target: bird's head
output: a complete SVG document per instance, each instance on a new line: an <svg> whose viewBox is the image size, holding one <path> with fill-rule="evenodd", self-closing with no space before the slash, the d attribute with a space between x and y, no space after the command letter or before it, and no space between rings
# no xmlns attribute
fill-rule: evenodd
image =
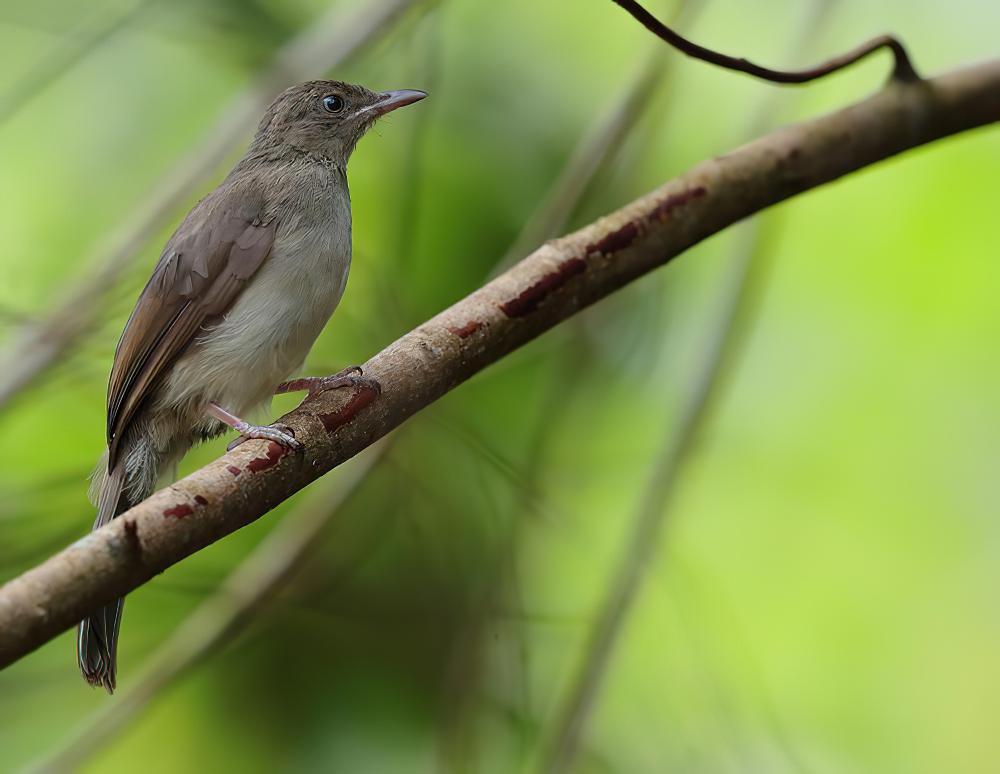
<svg viewBox="0 0 1000 774"><path fill-rule="evenodd" d="M317 80L290 87L280 94L267 109L259 125L252 145L259 150L280 150L282 146L328 158L342 166L346 163L359 139L382 116L396 109L416 102L427 96L425 92L414 90L374 92L360 86L337 81Z"/></svg>

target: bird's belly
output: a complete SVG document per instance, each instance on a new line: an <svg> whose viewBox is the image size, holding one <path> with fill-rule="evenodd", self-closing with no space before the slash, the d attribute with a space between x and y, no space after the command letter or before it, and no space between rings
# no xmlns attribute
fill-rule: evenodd
<svg viewBox="0 0 1000 774"><path fill-rule="evenodd" d="M301 367L311 347L334 311L344 292L350 263L350 248L336 250L323 243L324 250L302 253L303 245L297 245L294 254L283 253L276 244L276 250L221 321L198 337L193 347L178 362L171 375L166 396L170 402L198 404L213 400L239 416L269 402L276 386Z"/></svg>

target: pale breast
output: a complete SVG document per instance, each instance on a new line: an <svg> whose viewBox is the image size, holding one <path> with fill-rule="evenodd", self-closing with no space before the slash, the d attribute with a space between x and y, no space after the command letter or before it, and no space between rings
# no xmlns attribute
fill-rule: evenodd
<svg viewBox="0 0 1000 774"><path fill-rule="evenodd" d="M349 200L345 186L342 195L335 189L317 197L314 188L308 201L297 202L278 228L272 253L222 320L198 338L195 346L175 363L162 403L186 403L213 400L239 415L268 402L276 386L300 368L319 334L330 318L344 293L351 261L351 229Z"/></svg>

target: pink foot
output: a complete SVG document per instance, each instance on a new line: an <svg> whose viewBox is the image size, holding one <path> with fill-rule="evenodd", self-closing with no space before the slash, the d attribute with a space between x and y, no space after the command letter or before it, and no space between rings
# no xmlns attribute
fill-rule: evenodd
<svg viewBox="0 0 1000 774"><path fill-rule="evenodd" d="M352 366L346 368L334 375L322 377L306 377L282 383L276 389L276 394L298 391L307 391L310 398L325 391L347 387L366 387L377 394L381 394L381 385L375 380L364 376L361 366Z"/></svg>
<svg viewBox="0 0 1000 774"><path fill-rule="evenodd" d="M289 427L279 424L271 426L264 426L252 425L245 422L241 422L233 426L236 431L240 433L240 437L231 442L227 447L227 452L232 450L248 440L257 439L264 439L273 441L293 451L300 451L304 446L294 438L293 431Z"/></svg>

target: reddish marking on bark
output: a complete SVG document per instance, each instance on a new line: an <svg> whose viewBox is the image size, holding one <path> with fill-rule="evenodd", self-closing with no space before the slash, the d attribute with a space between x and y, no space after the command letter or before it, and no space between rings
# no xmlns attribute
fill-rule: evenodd
<svg viewBox="0 0 1000 774"><path fill-rule="evenodd" d="M473 320L460 327L449 327L448 331L454 335L462 339L467 338L482 328L483 323Z"/></svg>
<svg viewBox="0 0 1000 774"><path fill-rule="evenodd" d="M126 541L130 549L137 554L141 552L141 546L137 531L137 524L135 520L127 517L123 522L123 529Z"/></svg>
<svg viewBox="0 0 1000 774"><path fill-rule="evenodd" d="M354 394L345 405L335 411L317 415L327 432L332 432L350 421L363 409L374 401L377 395L376 391L370 388L364 387Z"/></svg>
<svg viewBox="0 0 1000 774"><path fill-rule="evenodd" d="M226 469L235 477L239 477L243 471L239 468L230 464Z"/></svg>
<svg viewBox="0 0 1000 774"><path fill-rule="evenodd" d="M185 518L193 513L193 509L190 505L186 504L179 504L163 511L163 515L166 517L171 517L181 519Z"/></svg>
<svg viewBox="0 0 1000 774"><path fill-rule="evenodd" d="M588 246L587 252L610 255L628 247L639 236L639 226L633 222L629 222L620 228L608 234L601 239Z"/></svg>
<svg viewBox="0 0 1000 774"><path fill-rule="evenodd" d="M261 472L275 466L288 452L286 448L280 444L274 441L269 441L267 450L264 457L258 457L250 461L245 469L249 472L256 473Z"/></svg>
<svg viewBox="0 0 1000 774"><path fill-rule="evenodd" d="M655 207L651 215L651 219L661 221L666 220L672 213L676 209L685 205L695 199L703 197L707 193L707 189L703 186L699 186L679 193L668 196Z"/></svg>
<svg viewBox="0 0 1000 774"><path fill-rule="evenodd" d="M208 504L208 500L201 495L196 495L195 500L199 505L204 506Z"/></svg>
<svg viewBox="0 0 1000 774"><path fill-rule="evenodd" d="M585 271L587 265L585 260L581 258L573 258L563 262L557 269L544 276L532 285L523 291L515 298L500 304L500 308L506 316L511 318L525 316L535 311L544 299L574 276Z"/></svg>

